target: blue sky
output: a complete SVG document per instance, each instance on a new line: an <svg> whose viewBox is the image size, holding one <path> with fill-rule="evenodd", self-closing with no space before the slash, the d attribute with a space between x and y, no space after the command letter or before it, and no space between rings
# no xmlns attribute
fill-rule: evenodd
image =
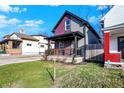
<svg viewBox="0 0 124 93"><path fill-rule="evenodd" d="M109 10L107 6L95 6L73 5L53 5L49 6L45 5L46 6L40 5L42 6L34 5L27 5L22 6L22 5L15 6L11 6L5 5L7 6L0 6L0 38L1 40L4 35L10 34L14 32L19 32L19 29L22 28L24 29L25 33L30 35L35 34L42 34L47 33L50 37L52 34L52 29L55 25L64 12L66 10L67 10L77 15L90 22L91 25L95 28L98 33L99 31L99 22L98 22L102 15L100 11L104 11L104 14Z"/></svg>

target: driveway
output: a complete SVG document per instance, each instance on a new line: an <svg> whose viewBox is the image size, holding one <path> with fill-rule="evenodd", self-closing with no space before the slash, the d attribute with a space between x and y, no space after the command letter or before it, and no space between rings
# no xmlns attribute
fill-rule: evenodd
<svg viewBox="0 0 124 93"><path fill-rule="evenodd" d="M0 65L4 65L8 64L19 63L25 62L36 61L41 59L41 56L34 55L36 56L0 56Z"/></svg>

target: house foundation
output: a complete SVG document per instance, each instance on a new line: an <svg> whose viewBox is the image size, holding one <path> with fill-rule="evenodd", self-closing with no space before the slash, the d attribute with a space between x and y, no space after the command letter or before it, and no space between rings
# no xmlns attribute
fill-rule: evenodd
<svg viewBox="0 0 124 93"><path fill-rule="evenodd" d="M52 56L53 55L49 56L48 55L47 60L52 61L60 62L67 63L72 63L76 64L84 62L83 61L83 57L80 57L76 56L78 57L66 56L56 56L54 55Z"/></svg>

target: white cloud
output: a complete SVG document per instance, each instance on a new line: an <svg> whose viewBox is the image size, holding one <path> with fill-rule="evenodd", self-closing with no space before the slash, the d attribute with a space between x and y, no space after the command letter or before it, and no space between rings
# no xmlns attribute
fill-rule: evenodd
<svg viewBox="0 0 124 93"><path fill-rule="evenodd" d="M97 9L98 10L103 10L107 8L107 6L103 5L99 5Z"/></svg>
<svg viewBox="0 0 124 93"><path fill-rule="evenodd" d="M88 22L95 23L96 23L101 19L102 15L97 16L99 17L93 16L88 17Z"/></svg>
<svg viewBox="0 0 124 93"><path fill-rule="evenodd" d="M27 10L27 8L14 7L12 7L8 5L0 5L0 11L2 12L9 13L9 12L13 13L17 13L26 12Z"/></svg>
<svg viewBox="0 0 124 93"><path fill-rule="evenodd" d="M22 12L26 12L27 10L27 8L23 8L22 11Z"/></svg>
<svg viewBox="0 0 124 93"><path fill-rule="evenodd" d="M7 18L5 17L7 16L1 15L0 16L0 20Z"/></svg>
<svg viewBox="0 0 124 93"><path fill-rule="evenodd" d="M2 12L6 12L7 13L11 11L12 11L12 7L11 7L7 5L0 5L0 11Z"/></svg>
<svg viewBox="0 0 124 93"><path fill-rule="evenodd" d="M15 25L21 22L19 19L13 18L11 19L9 19L8 22L9 24L14 25Z"/></svg>
<svg viewBox="0 0 124 93"><path fill-rule="evenodd" d="M92 16L88 18L88 21L93 23L94 22L95 22L99 19L94 16Z"/></svg>
<svg viewBox="0 0 124 93"><path fill-rule="evenodd" d="M4 27L16 25L21 22L19 19L15 18L7 18L6 16L2 15L0 15L0 28L4 28Z"/></svg>
<svg viewBox="0 0 124 93"><path fill-rule="evenodd" d="M23 23L25 24L19 25L20 27L24 26L29 27L37 27L45 22L42 20L27 20Z"/></svg>

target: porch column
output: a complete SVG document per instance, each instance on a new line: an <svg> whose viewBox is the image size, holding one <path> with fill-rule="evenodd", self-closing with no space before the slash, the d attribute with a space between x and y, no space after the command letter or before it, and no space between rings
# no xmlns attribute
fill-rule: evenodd
<svg viewBox="0 0 124 93"><path fill-rule="evenodd" d="M0 51L2 48L2 44L0 44Z"/></svg>
<svg viewBox="0 0 124 93"><path fill-rule="evenodd" d="M49 56L50 52L50 40L48 38L48 52L47 52Z"/></svg>
<svg viewBox="0 0 124 93"><path fill-rule="evenodd" d="M74 35L74 51L76 57L77 55L77 37L78 36Z"/></svg>
<svg viewBox="0 0 124 93"><path fill-rule="evenodd" d="M13 42L12 41L8 41L9 50L10 49L14 48L13 47Z"/></svg>
<svg viewBox="0 0 124 93"><path fill-rule="evenodd" d="M104 59L106 63L109 59L110 46L110 32L104 32Z"/></svg>

